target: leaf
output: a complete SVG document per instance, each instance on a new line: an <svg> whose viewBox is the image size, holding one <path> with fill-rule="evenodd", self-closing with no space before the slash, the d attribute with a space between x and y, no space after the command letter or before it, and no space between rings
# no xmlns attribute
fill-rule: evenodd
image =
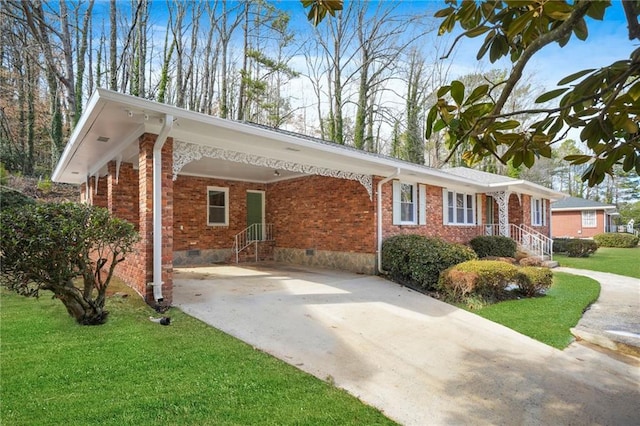
<svg viewBox="0 0 640 426"><path fill-rule="evenodd" d="M633 101L638 101L639 98L640 100L640 81L638 81L629 89L627 93L631 97Z"/></svg>
<svg viewBox="0 0 640 426"><path fill-rule="evenodd" d="M449 7L442 9L441 9L436 12L435 11L434 17L439 18L443 18L448 16L453 12L456 10L453 7L449 6Z"/></svg>
<svg viewBox="0 0 640 426"><path fill-rule="evenodd" d="M639 128L638 129L638 124L635 122L630 118L628 118L623 125L624 130L628 133L630 134L634 134L638 132Z"/></svg>
<svg viewBox="0 0 640 426"><path fill-rule="evenodd" d="M549 1L544 3L543 10L544 14L552 19L561 21L565 21L571 14L572 8L564 2L553 1Z"/></svg>
<svg viewBox="0 0 640 426"><path fill-rule="evenodd" d="M476 87L469 96L463 105L470 105L484 96L488 93L489 86L490 85L487 84Z"/></svg>
<svg viewBox="0 0 640 426"><path fill-rule="evenodd" d="M504 36L498 34L494 39L490 49L490 63L494 63L508 52L508 45L506 41Z"/></svg>
<svg viewBox="0 0 640 426"><path fill-rule="evenodd" d="M490 28L486 26L479 26L470 30L465 33L467 37L472 38L474 38L483 34L490 30Z"/></svg>
<svg viewBox="0 0 640 426"><path fill-rule="evenodd" d="M545 93L538 97L535 101L535 103L543 103L555 98L561 95L566 92L570 88L559 88L561 89L556 89L549 92Z"/></svg>
<svg viewBox="0 0 640 426"><path fill-rule="evenodd" d="M561 86L576 80L584 76L585 75L595 71L595 69L587 69L572 74L560 80L556 85Z"/></svg>
<svg viewBox="0 0 640 426"><path fill-rule="evenodd" d="M581 155L568 155L564 157L564 160L569 162L574 165L578 165L583 164L591 160L591 157L587 155Z"/></svg>
<svg viewBox="0 0 640 426"><path fill-rule="evenodd" d="M578 39L583 40L583 41L587 39L588 35L588 31L586 23L584 19L583 18L579 20L573 28L574 33L577 37Z"/></svg>
<svg viewBox="0 0 640 426"><path fill-rule="evenodd" d="M534 11L530 11L515 19L509 26L506 32L507 36L511 39L522 32L527 26L533 22L534 15Z"/></svg>
<svg viewBox="0 0 640 426"><path fill-rule="evenodd" d="M508 120L506 121L493 123L495 124L492 127L496 130L511 130L516 128L520 126L520 122L516 120Z"/></svg>
<svg viewBox="0 0 640 426"><path fill-rule="evenodd" d="M437 93L437 97L441 98L442 97L449 92L451 87L447 85L448 86L443 86L438 89Z"/></svg>
<svg viewBox="0 0 640 426"><path fill-rule="evenodd" d="M430 138L433 129L433 125L437 117L437 111L438 111L436 106L433 106L429 111L427 118L427 120L425 134L426 139Z"/></svg>
<svg viewBox="0 0 640 426"><path fill-rule="evenodd" d="M494 39L496 34L495 30L491 30L486 36L484 41L477 54L476 59L479 60L484 57L484 56L492 44L492 42Z"/></svg>
<svg viewBox="0 0 640 426"><path fill-rule="evenodd" d="M591 1L589 7L586 12L587 16L597 20L603 20L604 18L606 8L610 6L612 2L604 1Z"/></svg>
<svg viewBox="0 0 640 426"><path fill-rule="evenodd" d="M465 89L464 84L457 80L453 80L451 84L451 95L453 99L456 103L457 105L461 105L464 98L464 93Z"/></svg>

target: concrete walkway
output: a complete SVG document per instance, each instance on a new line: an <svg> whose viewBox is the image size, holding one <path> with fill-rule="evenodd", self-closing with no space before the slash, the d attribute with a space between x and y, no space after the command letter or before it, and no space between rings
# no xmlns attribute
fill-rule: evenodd
<svg viewBox="0 0 640 426"><path fill-rule="evenodd" d="M328 380L405 425L495 424L514 425L627 425L636 424L640 416L639 368L577 345L571 352L562 352L475 315L376 277L333 271L262 265L258 267L226 266L175 270L174 304L195 317L324 380Z"/></svg>
<svg viewBox="0 0 640 426"><path fill-rule="evenodd" d="M640 280L634 278L607 273L588 270L560 267L553 270L588 277L600 282L601 291L597 301L587 310L572 332L577 338L605 348L634 356L640 357Z"/></svg>

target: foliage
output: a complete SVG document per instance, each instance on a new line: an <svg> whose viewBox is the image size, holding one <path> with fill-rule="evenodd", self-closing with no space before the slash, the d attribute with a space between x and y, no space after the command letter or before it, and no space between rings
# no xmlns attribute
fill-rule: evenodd
<svg viewBox="0 0 640 426"><path fill-rule="evenodd" d="M8 183L8 179L9 175L3 163L0 163L0 185L5 185Z"/></svg>
<svg viewBox="0 0 640 426"><path fill-rule="evenodd" d="M576 325L589 305L597 300L600 289L599 283L592 279L585 277L556 272L553 279L553 284L544 297L528 298L516 300L510 300L491 305L474 312L480 316L503 325L539 341L562 350L574 340L570 329Z"/></svg>
<svg viewBox="0 0 640 426"><path fill-rule="evenodd" d="M454 265L476 258L475 253L468 247L458 244L449 243L437 238L430 238L417 235L398 235L386 239L382 246L382 267L390 273L391 279L427 290L433 290L438 281L440 272Z"/></svg>
<svg viewBox="0 0 640 426"><path fill-rule="evenodd" d="M623 224L627 224L632 218L634 221L634 226L636 229L640 229L640 200L637 201L623 204L619 209L621 219Z"/></svg>
<svg viewBox="0 0 640 426"><path fill-rule="evenodd" d="M69 314L80 324L89 325L103 324L107 319L108 313L104 308L106 291L116 266L131 252L138 237L132 224L110 216L106 209L70 203L52 204L26 205L19 208L3 210L0 214L0 251L2 255L1 269L3 281L10 289L27 296L38 296L42 290L49 290L64 304ZM75 286L81 281L81 287Z"/></svg>
<svg viewBox="0 0 640 426"><path fill-rule="evenodd" d="M316 26L325 18L328 12L332 16L336 17L336 12L343 9L343 0L300 0L304 8L310 8L307 17L309 21L310 21Z"/></svg>
<svg viewBox="0 0 640 426"><path fill-rule="evenodd" d="M605 272L632 277L640 279L640 262L637 260L640 259L640 248L613 248L601 247L594 255L588 258L572 258L559 254L554 256L554 259L558 261L561 266L590 270Z"/></svg>
<svg viewBox="0 0 640 426"><path fill-rule="evenodd" d="M573 239L566 243L566 252L569 257L588 257L592 254L595 253L598 248L598 246L595 241L591 240L581 239Z"/></svg>
<svg viewBox="0 0 640 426"><path fill-rule="evenodd" d="M533 297L543 293L553 284L553 274L550 269L544 267L534 266L523 266L518 269L518 271L515 282L519 293L526 297Z"/></svg>
<svg viewBox="0 0 640 426"><path fill-rule="evenodd" d="M24 206L26 205L35 204L35 200L32 198L15 189L3 186L0 186L0 211L11 208Z"/></svg>
<svg viewBox="0 0 640 426"><path fill-rule="evenodd" d="M438 35L452 32L458 24L463 31L454 44L463 37L471 38L486 35L477 55L478 60L488 55L492 63L506 56L515 65L504 83L495 85L481 84L474 88L466 88L462 82L457 80L437 90L438 101L428 112L426 136L444 130L451 153L468 143L470 147L462 155L470 165L487 156L494 156L504 163L510 162L516 168L523 164L530 168L538 157L552 157L551 144L564 139L569 129L580 129L580 138L591 151L592 155L570 155L564 158L573 164L588 164L581 178L591 186L600 183L616 164L621 164L624 171L635 170L640 173L640 133L638 123L640 92L640 48L632 51L628 59L620 60L600 69L589 69L571 74L558 82L558 88L540 96L535 103L544 104L561 97L557 106L509 112L504 111L507 101L513 96L516 85L521 79L526 65L535 54L553 42L565 47L573 35L584 41L588 36L587 18L602 21L611 1L549 1L535 0L519 2L493 1L466 1L446 0L449 6L436 12L435 16L442 19ZM629 24L629 37L640 39L637 22L640 10L635 2L623 2ZM517 116L524 113L539 113L539 120L523 129Z"/></svg>
<svg viewBox="0 0 640 426"><path fill-rule="evenodd" d="M438 282L438 287L445 295L446 299L457 302L464 301L466 297L473 294L488 303L492 303L499 300L504 300L507 294L506 290L507 286L515 280L518 275L518 267L506 262L491 260L472 260L453 266L442 273Z"/></svg>
<svg viewBox="0 0 640 426"><path fill-rule="evenodd" d="M481 258L492 256L503 257L515 257L517 248L515 241L510 238L503 236L477 236L470 241L469 243L480 259Z"/></svg>
<svg viewBox="0 0 640 426"><path fill-rule="evenodd" d="M603 233L593 236L594 240L598 247L630 248L637 246L640 239L638 236L632 234L622 233Z"/></svg>
<svg viewBox="0 0 640 426"><path fill-rule="evenodd" d="M242 342L175 309L168 312L172 319L171 326L162 327L147 320L148 315L157 315L130 289L115 279L109 291L127 292L130 298L108 297L107 304L112 319L102 327L75 327L60 303L49 298L40 298L36 303L1 290L0 331L2 338L2 370L0 392L3 425L85 425L134 426L195 425L322 424L328 422L343 425L374 425L395 424L378 411L339 389Z"/></svg>
<svg viewBox="0 0 640 426"><path fill-rule="evenodd" d="M553 242L552 249L553 253L566 253L567 251L567 244L573 239L571 238L553 238Z"/></svg>
<svg viewBox="0 0 640 426"><path fill-rule="evenodd" d="M47 179L39 180L37 184L37 188L44 193L47 193L51 191L53 185L52 181L48 178Z"/></svg>

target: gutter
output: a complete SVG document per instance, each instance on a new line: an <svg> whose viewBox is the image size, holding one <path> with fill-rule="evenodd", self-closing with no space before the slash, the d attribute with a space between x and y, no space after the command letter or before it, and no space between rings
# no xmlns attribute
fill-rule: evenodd
<svg viewBox="0 0 640 426"><path fill-rule="evenodd" d="M151 284L153 287L153 295L156 302L160 303L163 301L162 288L163 283L162 278L162 244L163 240L162 225L162 164L161 151L173 126L173 115L166 114L163 126L155 142L153 150L153 281Z"/></svg>
<svg viewBox="0 0 640 426"><path fill-rule="evenodd" d="M398 168L395 173L385 178L378 182L377 187L377 254L377 269L379 274L386 274L387 272L382 269L382 255L381 251L382 241L382 185L395 178L400 175L402 169Z"/></svg>

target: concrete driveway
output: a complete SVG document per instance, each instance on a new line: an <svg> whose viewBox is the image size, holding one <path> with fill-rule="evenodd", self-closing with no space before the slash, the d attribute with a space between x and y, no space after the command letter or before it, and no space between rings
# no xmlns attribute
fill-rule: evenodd
<svg viewBox="0 0 640 426"><path fill-rule="evenodd" d="M535 425L541 424L568 425L632 425L640 419L639 366L618 361L589 349L574 346L564 353L487 320L379 278L336 271L263 264L258 266L223 266L177 269L174 278L174 304L187 313L321 379L329 381L383 411L389 417L405 425L480 424Z"/></svg>

